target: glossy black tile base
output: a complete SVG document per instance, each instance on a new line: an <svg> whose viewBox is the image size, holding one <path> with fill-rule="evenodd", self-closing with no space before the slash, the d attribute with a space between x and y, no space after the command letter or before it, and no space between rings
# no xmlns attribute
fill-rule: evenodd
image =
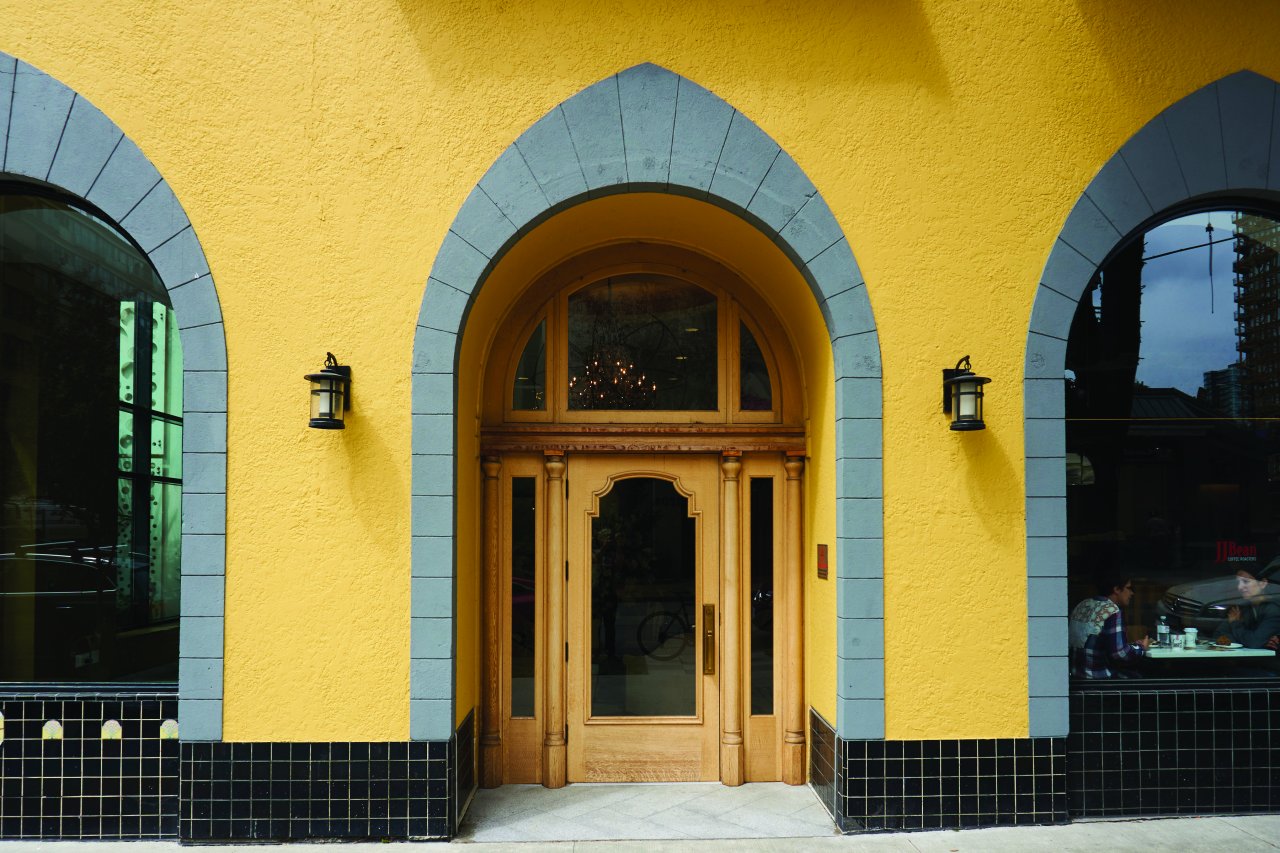
<svg viewBox="0 0 1280 853"><path fill-rule="evenodd" d="M810 726L810 756L809 783L819 800L835 820L838 813L837 804L837 740L834 728L816 710L809 708Z"/></svg>
<svg viewBox="0 0 1280 853"><path fill-rule="evenodd" d="M1061 823L1067 821L1066 738L896 741L848 741L836 738L838 762L837 823L844 832L983 827L987 826Z"/></svg>
<svg viewBox="0 0 1280 853"><path fill-rule="evenodd" d="M450 741L269 743L182 743L180 836L183 842L420 839L448 839L456 833L457 823L475 788L473 714L469 714Z"/></svg>
<svg viewBox="0 0 1280 853"><path fill-rule="evenodd" d="M172 838L178 835L179 789L179 741L160 738L163 721L176 719L177 701L173 692L119 694L59 693L0 696L0 712L3 716L3 739L0 743L0 839L143 839ZM120 738L102 740L104 722L118 721ZM42 731L52 720L61 726L61 739L46 739Z"/></svg>
<svg viewBox="0 0 1280 853"><path fill-rule="evenodd" d="M464 720L453 736L454 749L451 753L451 765L449 777L452 784L451 796L454 804L452 825L450 835L454 835L464 816L478 787L476 764L475 712L474 708Z"/></svg>
<svg viewBox="0 0 1280 853"><path fill-rule="evenodd" d="M240 743L182 743L181 817L180 830L183 841L216 841L448 837L451 823L448 771L450 744L439 742Z"/></svg>
<svg viewBox="0 0 1280 853"><path fill-rule="evenodd" d="M1280 811L1280 687L1183 686L1167 684L1073 686L1067 764L1070 815L1074 817L1094 817L1261 812Z"/></svg>

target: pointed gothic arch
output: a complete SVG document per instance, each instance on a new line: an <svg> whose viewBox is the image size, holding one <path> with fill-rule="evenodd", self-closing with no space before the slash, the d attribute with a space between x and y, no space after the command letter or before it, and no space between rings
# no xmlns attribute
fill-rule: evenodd
<svg viewBox="0 0 1280 853"><path fill-rule="evenodd" d="M1248 70L1237 72L1187 95L1150 120L1105 163L1070 212L1050 254L1037 289L1029 326L1024 367L1024 424L1026 467L1027 566L1030 736L1062 737L1068 733L1067 562L1064 371L1068 335L1078 302L1095 271L1131 235L1180 212L1193 210L1217 199L1280 199L1280 158L1275 152L1278 87L1276 82Z"/></svg>
<svg viewBox="0 0 1280 853"><path fill-rule="evenodd" d="M183 352L184 395L182 564L178 702L183 740L214 741L222 738L224 573L225 569L227 361L222 316L213 278L194 229L172 189L135 143L92 103L56 79L18 59L0 52L0 176L37 182L82 199L111 218L146 254L169 294L177 320Z"/></svg>
<svg viewBox="0 0 1280 853"><path fill-rule="evenodd" d="M883 635L883 519L881 441L881 368L878 339L866 287L845 235L818 190L786 152L751 120L705 88L656 65L644 64L620 72L567 99L523 133L494 163L467 197L444 239L429 276L416 330L412 369L413 415L411 738L418 740L448 739L453 733L455 612L452 603L456 569L454 534L455 421L457 353L469 306L491 270L520 238L551 216L581 202L613 193L652 192L691 196L730 211L762 232L787 256L806 280L827 324L835 365L837 521L837 730L845 738L884 737L883 643L866 641Z"/></svg>

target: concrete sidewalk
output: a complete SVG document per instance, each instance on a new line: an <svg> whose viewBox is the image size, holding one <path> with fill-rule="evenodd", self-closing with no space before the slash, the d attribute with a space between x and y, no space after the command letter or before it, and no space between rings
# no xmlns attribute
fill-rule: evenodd
<svg viewBox="0 0 1280 853"><path fill-rule="evenodd" d="M780 839L597 841L505 843L453 842L451 846L469 853L531 853L544 850L570 853L593 851L660 853L664 851L886 851L890 853L1022 853L1026 851L1046 851L1053 853L1150 853L1155 849L1191 853L1198 851L1230 851L1236 853L1280 850L1280 815L1136 820L1083 821L1064 826L1044 827L1001 827L988 829ZM82 842L0 841L0 853L78 853L85 850L106 853L176 853L184 848L174 842ZM410 844L352 843L326 846L361 853L391 853ZM231 851L245 853L253 848L243 845L200 845L200 852ZM302 850L304 845L295 845L279 845Z"/></svg>

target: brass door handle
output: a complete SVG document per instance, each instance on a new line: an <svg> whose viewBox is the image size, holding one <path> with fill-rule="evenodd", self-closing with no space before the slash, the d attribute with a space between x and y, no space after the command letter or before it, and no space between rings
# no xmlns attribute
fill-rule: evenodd
<svg viewBox="0 0 1280 853"><path fill-rule="evenodd" d="M703 675L714 675L716 651L715 646L715 605L706 603L703 607L703 629L702 633L703 639Z"/></svg>

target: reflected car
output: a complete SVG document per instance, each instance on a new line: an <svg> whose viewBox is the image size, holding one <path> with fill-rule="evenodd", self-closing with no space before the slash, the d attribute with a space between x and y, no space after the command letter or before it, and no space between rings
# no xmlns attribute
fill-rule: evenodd
<svg viewBox="0 0 1280 853"><path fill-rule="evenodd" d="M19 552L0 555L0 621L17 627L20 634L28 634L34 658L34 679L78 681L95 676L104 664L104 643L114 639L116 600L116 565L110 560L49 553ZM9 680L3 672L9 667L0 665L0 680Z"/></svg>
<svg viewBox="0 0 1280 853"><path fill-rule="evenodd" d="M1248 603L1240 595L1237 587L1236 576L1234 572L1170 587L1156 607L1158 614L1168 616L1175 625L1197 628L1205 638L1220 623L1226 619L1229 607ZM1257 577L1268 580L1267 593L1262 599L1280 603L1280 557L1259 571Z"/></svg>

